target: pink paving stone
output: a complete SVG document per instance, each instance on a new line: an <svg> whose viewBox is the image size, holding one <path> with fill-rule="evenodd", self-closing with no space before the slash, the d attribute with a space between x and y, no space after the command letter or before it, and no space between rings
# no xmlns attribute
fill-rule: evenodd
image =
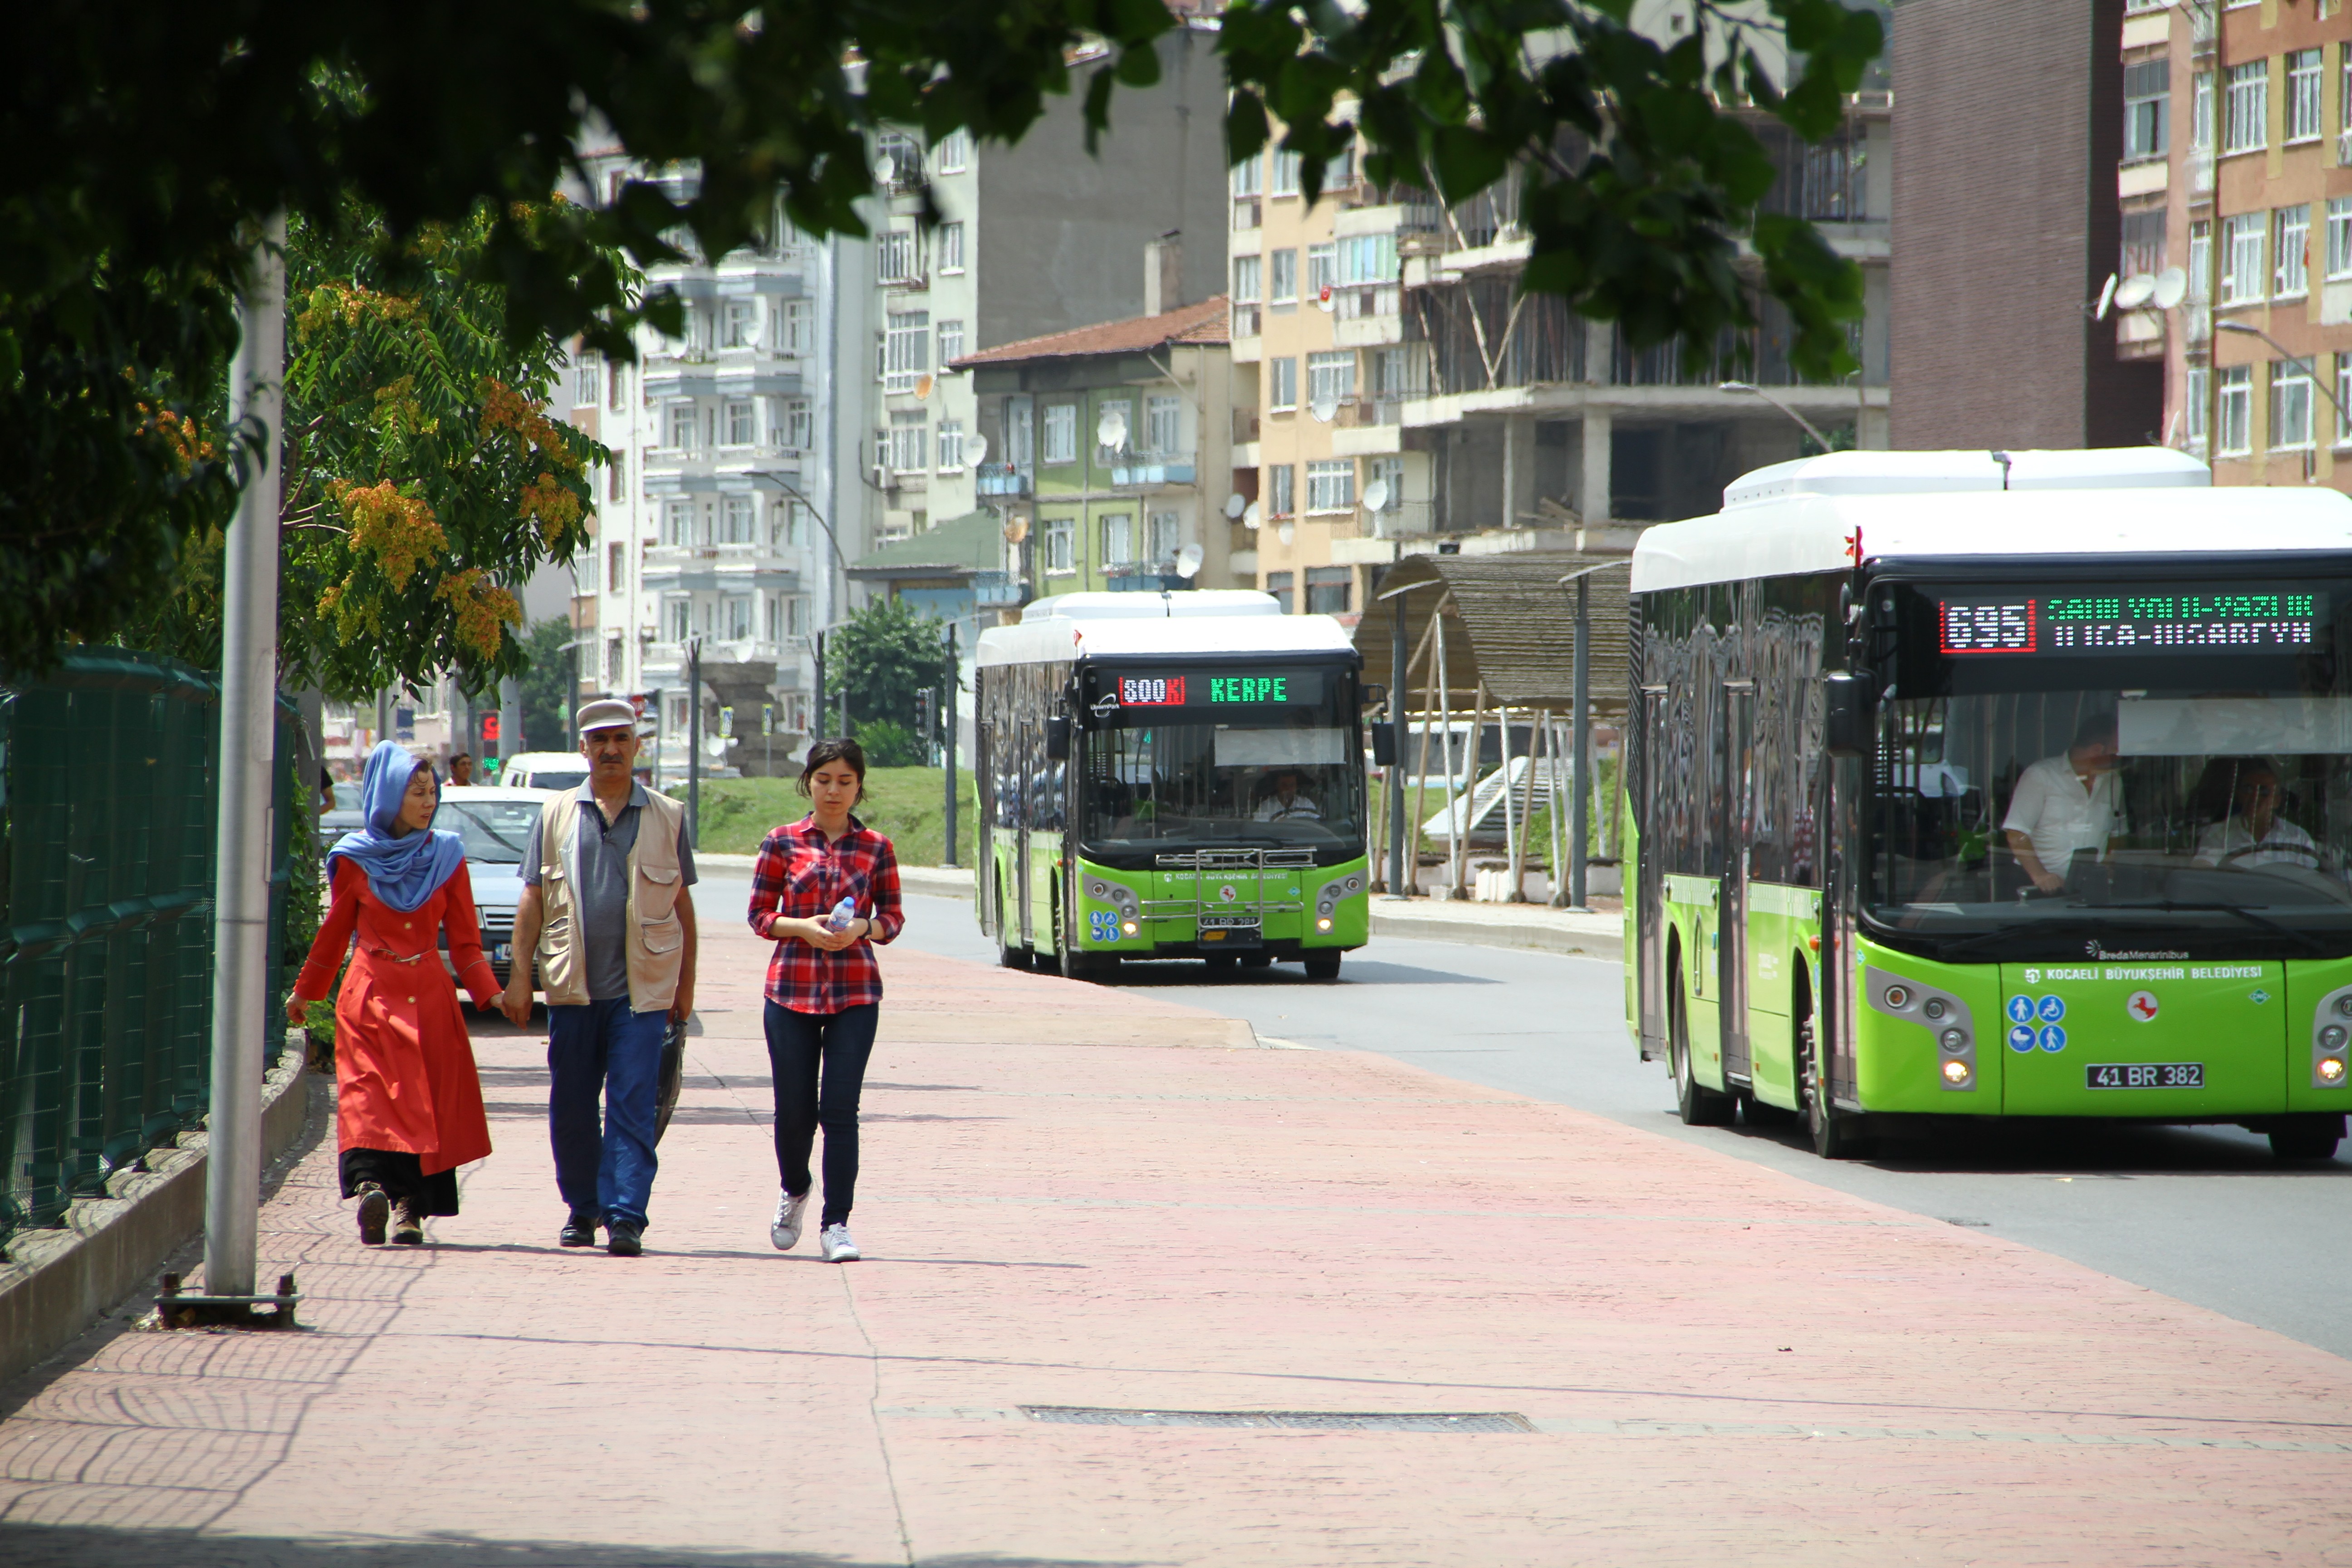
<svg viewBox="0 0 2352 1568"><path fill-rule="evenodd" d="M14 1386L0 1434L0 1563L383 1564L1248 1563L2351 1563L2352 1365L2039 1253L1584 1115L1352 1054L1229 1047L1233 1026L1167 998L902 952L885 954L891 995L869 1079L856 1230L869 1260L843 1268L770 1249L764 1229L775 1190L758 988L763 949L711 917L687 1091L668 1138L643 1259L557 1250L541 1035L484 1027L477 1039L499 1152L466 1174L465 1209L420 1250L360 1248L334 1189L332 1148L313 1149L263 1212L264 1267L298 1269L312 1331L299 1336L131 1332ZM1483 1436L1051 1425L1018 1413L1039 1404L1159 1411L1516 1412L1538 1431Z"/></svg>

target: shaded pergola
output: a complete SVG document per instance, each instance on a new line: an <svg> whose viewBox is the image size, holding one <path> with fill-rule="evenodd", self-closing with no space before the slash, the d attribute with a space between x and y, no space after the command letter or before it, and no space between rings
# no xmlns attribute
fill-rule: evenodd
<svg viewBox="0 0 2352 1568"><path fill-rule="evenodd" d="M1622 722L1628 700L1627 556L1566 552L1528 552L1491 555L1419 555L1404 558L1383 575L1353 636L1368 679L1399 691L1410 723L1395 775L1419 775L1404 844L1416 843L1433 766L1446 778L1440 791L1447 845L1446 895L1465 898L1466 844L1472 826L1500 810L1509 858L1509 896L1516 897L1524 875L1528 825L1539 780L1548 803L1572 786L1588 795L1590 777L1572 784L1572 757L1590 757L1589 731L1595 722ZM1574 731L1578 579L1585 595L1588 705L1582 735ZM1569 901L1559 869L1582 858L1556 810L1549 815L1555 904ZM1504 763L1488 779L1477 779L1476 737L1490 720L1502 727ZM1512 780L1511 726L1528 724L1533 742L1517 780ZM1459 781L1450 750L1454 728L1466 720L1472 752ZM1382 832L1393 837L1393 807Z"/></svg>

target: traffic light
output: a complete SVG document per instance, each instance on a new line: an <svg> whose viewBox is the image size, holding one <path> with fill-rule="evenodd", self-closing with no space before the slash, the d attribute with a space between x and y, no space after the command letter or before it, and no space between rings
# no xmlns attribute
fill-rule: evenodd
<svg viewBox="0 0 2352 1568"><path fill-rule="evenodd" d="M936 688L919 688L917 693L917 733L927 750L931 742L936 730Z"/></svg>

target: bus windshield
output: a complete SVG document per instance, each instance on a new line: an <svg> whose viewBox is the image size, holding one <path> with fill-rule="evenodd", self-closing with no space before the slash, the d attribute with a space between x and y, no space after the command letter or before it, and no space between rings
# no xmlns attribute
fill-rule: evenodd
<svg viewBox="0 0 2352 1568"><path fill-rule="evenodd" d="M1317 847L1360 842L1363 831L1363 769L1353 716L1343 705L1353 683L1337 678L1307 687L1294 680L1291 690L1312 689L1312 700L1255 708L1240 703L1230 714L1200 708L1125 708L1086 736L1080 829L1088 845L1116 850L1240 847Z"/></svg>
<svg viewBox="0 0 2352 1568"><path fill-rule="evenodd" d="M1895 696L1881 704L1872 784L1865 910L1889 929L1961 938L1980 956L2153 952L2200 958L2221 950L2281 955L2352 952L2352 699L2335 689L2337 615L2352 612L2352 583L2235 585L2062 584L2046 593L1963 587L1910 589L1904 607Z"/></svg>

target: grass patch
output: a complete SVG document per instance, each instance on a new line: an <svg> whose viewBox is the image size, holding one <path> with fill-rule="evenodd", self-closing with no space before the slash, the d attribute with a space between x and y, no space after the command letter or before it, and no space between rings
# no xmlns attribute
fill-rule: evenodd
<svg viewBox="0 0 2352 1568"><path fill-rule="evenodd" d="M891 838L901 864L933 867L941 863L945 846L942 768L871 768L866 776L867 801L856 811L861 822ZM810 805L791 779L745 779L706 780L701 786L698 848L710 853L753 854L770 829L804 817ZM958 770L958 858L961 864L971 865L976 842L969 770ZM675 798L685 799L683 784L667 791Z"/></svg>

